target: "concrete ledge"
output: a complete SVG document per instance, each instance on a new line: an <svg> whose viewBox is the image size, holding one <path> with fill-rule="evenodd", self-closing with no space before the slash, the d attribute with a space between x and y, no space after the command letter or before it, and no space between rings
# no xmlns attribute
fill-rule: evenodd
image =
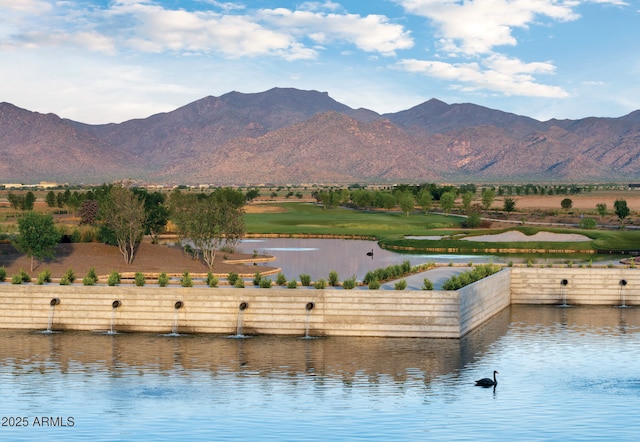
<svg viewBox="0 0 640 442"><path fill-rule="evenodd" d="M236 334L240 320L243 334L303 335L322 336L362 336L460 338L475 329L511 304L531 304L618 305L623 302L630 306L640 304L640 273L639 269L508 268L458 291L413 291L314 289L199 287L116 286L44 285L0 283L0 328L46 330L50 324L53 330L109 330L113 324L114 330L125 332L191 333ZM112 308L113 301L120 301L120 307ZM241 312L239 305L245 303L249 306ZM60 304L50 306L54 297ZM176 302L183 304L176 310Z"/></svg>

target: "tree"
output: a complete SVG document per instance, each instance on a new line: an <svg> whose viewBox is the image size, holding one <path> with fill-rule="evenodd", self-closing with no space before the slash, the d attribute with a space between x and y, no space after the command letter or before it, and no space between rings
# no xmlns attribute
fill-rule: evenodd
<svg viewBox="0 0 640 442"><path fill-rule="evenodd" d="M482 205L485 210L489 210L495 199L495 190L492 188L487 188L482 190Z"/></svg>
<svg viewBox="0 0 640 442"><path fill-rule="evenodd" d="M624 222L625 218L629 216L630 212L629 208L628 208L626 200L622 199L617 199L614 203L614 207L615 213L618 217L619 221L620 221L621 229L624 228Z"/></svg>
<svg viewBox="0 0 640 442"><path fill-rule="evenodd" d="M572 200L568 198L566 198L561 201L561 206L564 210L568 210L572 208Z"/></svg>
<svg viewBox="0 0 640 442"><path fill-rule="evenodd" d="M455 203L456 193L452 191L448 191L443 193L440 197L440 205L443 212L448 215L451 211Z"/></svg>
<svg viewBox="0 0 640 442"><path fill-rule="evenodd" d="M55 194L51 189L46 195L45 200L48 207L53 208L56 206L56 198Z"/></svg>
<svg viewBox="0 0 640 442"><path fill-rule="evenodd" d="M104 200L100 208L104 225L113 235L115 241L127 264L132 264L138 246L144 235L144 225L146 218L146 214L144 208L144 202L139 199L132 191L122 186L114 186L111 190L108 196Z"/></svg>
<svg viewBox="0 0 640 442"><path fill-rule="evenodd" d="M145 189L137 189L133 192L140 197L144 201L144 205L146 216L144 226L144 233L151 236L153 244L158 242L158 236L164 232L169 218L169 210L165 204L165 195L159 192L148 193Z"/></svg>
<svg viewBox="0 0 640 442"><path fill-rule="evenodd" d="M99 214L99 205L98 201L91 199L85 199L82 203L78 211L78 214L80 218L80 224L94 225L96 221Z"/></svg>
<svg viewBox="0 0 640 442"><path fill-rule="evenodd" d="M503 206L503 210L506 212L513 212L515 209L516 201L512 198L508 198L508 197L504 199Z"/></svg>
<svg viewBox="0 0 640 442"><path fill-rule="evenodd" d="M194 258L198 259L201 253L204 261L209 268L213 267L216 251L221 246L235 246L244 233L244 214L241 201L235 194L235 190L228 188L215 190L211 195L197 194L183 194L178 191L171 193L169 200L173 221L182 240L190 240L193 244L195 252Z"/></svg>
<svg viewBox="0 0 640 442"><path fill-rule="evenodd" d="M473 193L469 191L465 191L462 195L462 207L464 212L468 214L470 212L471 208L472 200L473 202L474 193Z"/></svg>
<svg viewBox="0 0 640 442"><path fill-rule="evenodd" d="M607 216L608 212L606 203L602 203L600 204L596 204L596 208L597 212L601 218L601 219L606 216Z"/></svg>
<svg viewBox="0 0 640 442"><path fill-rule="evenodd" d="M34 268L34 257L41 261L48 257L51 258L55 256L55 248L60 239L60 234L57 230L52 216L33 212L27 212L18 221L19 236L16 241L15 245L17 249L31 258L31 272Z"/></svg>
<svg viewBox="0 0 640 442"><path fill-rule="evenodd" d="M398 203L401 209L405 214L406 217L408 217L410 212L414 209L415 203L415 198L411 192L403 192L398 198Z"/></svg>
<svg viewBox="0 0 640 442"><path fill-rule="evenodd" d="M433 198L431 193L428 189L423 189L418 192L417 201L418 204L424 211L427 215L432 206Z"/></svg>

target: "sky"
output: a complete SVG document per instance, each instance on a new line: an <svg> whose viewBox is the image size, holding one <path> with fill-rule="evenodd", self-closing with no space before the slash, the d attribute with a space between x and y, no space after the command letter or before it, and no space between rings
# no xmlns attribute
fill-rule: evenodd
<svg viewBox="0 0 640 442"><path fill-rule="evenodd" d="M620 117L640 108L640 0L345 0L313 1L262 0L250 1L196 0L0 0L0 100L26 109L92 124L114 123L170 111L206 96L219 96L232 91L247 93L262 92L278 86L326 92L334 99L353 108L366 108L382 114L406 110L432 98L451 103L471 103L544 120L553 118Z"/></svg>

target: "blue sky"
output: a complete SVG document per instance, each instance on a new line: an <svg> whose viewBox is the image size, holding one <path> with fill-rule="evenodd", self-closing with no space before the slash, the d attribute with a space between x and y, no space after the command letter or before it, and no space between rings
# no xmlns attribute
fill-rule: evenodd
<svg viewBox="0 0 640 442"><path fill-rule="evenodd" d="M331 97L354 108L363 107L382 113L404 110L435 97L448 103L472 103L545 120L551 118L618 117L640 108L640 0L369 0L292 1L280 0L233 1L205 0L179 1L132 0L0 0L0 100L34 111L52 113L86 123L120 122L171 110L208 95L219 96L230 91L261 92L277 86L329 92Z"/></svg>

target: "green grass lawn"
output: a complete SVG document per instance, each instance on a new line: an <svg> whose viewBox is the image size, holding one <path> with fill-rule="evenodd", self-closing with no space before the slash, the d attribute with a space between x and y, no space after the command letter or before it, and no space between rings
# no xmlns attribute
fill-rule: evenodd
<svg viewBox="0 0 640 442"><path fill-rule="evenodd" d="M282 203L277 205L284 208L286 212L276 213L254 214L245 214L246 233L263 234L269 233L286 234L346 235L363 236L379 239L388 238L401 238L405 235L421 235L430 234L435 230L439 230L445 234L458 228L462 219L452 216L413 214L408 217L398 212L361 211L343 208L325 209L310 203Z"/></svg>
<svg viewBox="0 0 640 442"><path fill-rule="evenodd" d="M325 209L314 204L292 202L276 204L286 210L278 213L245 214L246 232L252 234L260 234L350 236L366 237L378 240L382 247L400 247L418 250L430 248L455 248L462 253L480 249L507 248L511 249L580 250L587 252L594 250L640 250L640 231L630 230L585 230L570 228L555 228L535 226L516 226L512 229L468 229L460 227L465 218L444 215L413 213L408 217L399 212L361 211L343 208ZM593 241L577 242L483 242L467 241L445 238L438 240L405 239L405 236L436 236L497 234L508 230L518 230L530 236L540 231L560 233L578 233L590 237Z"/></svg>

